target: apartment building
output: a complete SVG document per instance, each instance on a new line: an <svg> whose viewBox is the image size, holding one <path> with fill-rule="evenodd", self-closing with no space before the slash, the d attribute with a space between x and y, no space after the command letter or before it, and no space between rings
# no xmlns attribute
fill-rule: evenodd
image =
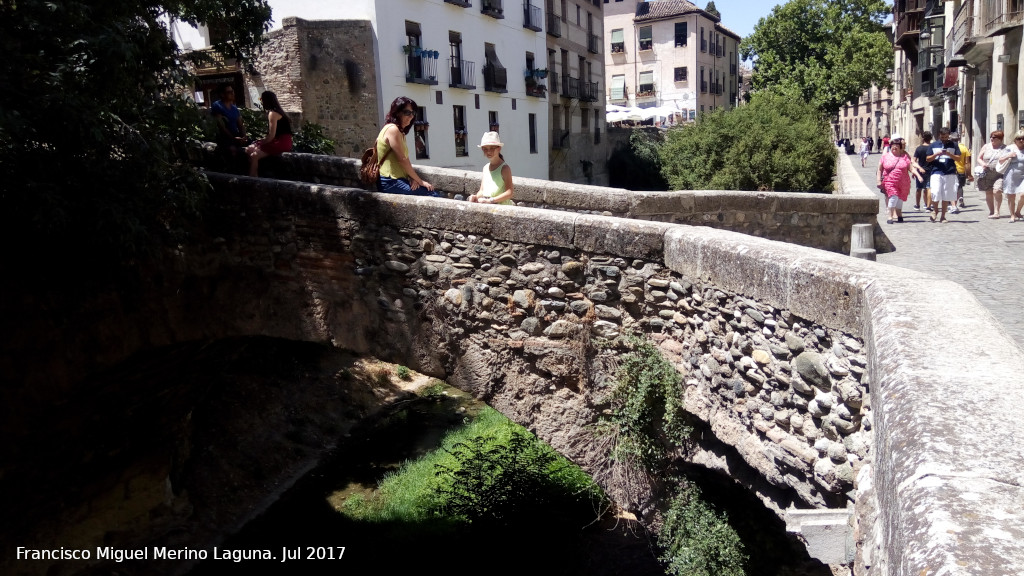
<svg viewBox="0 0 1024 576"><path fill-rule="evenodd" d="M605 3L605 20L607 51L605 57L606 76L609 80L608 103L645 108L658 106L681 111L680 117L693 120L698 112L734 107L738 104L740 80L738 47L741 37L723 26L719 18L685 0L658 0L647 2L635 0L610 0Z"/></svg>
<svg viewBox="0 0 1024 576"><path fill-rule="evenodd" d="M367 93L375 93L376 107L373 123L379 131L391 102L400 95L412 98L419 105L413 131L408 136L412 163L478 171L486 161L476 147L483 132L498 130L505 145L502 152L517 176L541 178L549 177L549 105L544 75L548 52L541 7L532 0L347 0L338 4L303 0L269 0L275 21L299 22L314 29L318 22L369 21L372 31L351 47L353 38L294 35L294 39L279 46L271 41L245 81L278 92L287 111L301 112L303 117L316 122L325 108L302 95L312 90L333 90L340 100L333 103L331 114L354 123L367 122L344 108L344 100L355 102ZM335 121L328 128L333 137L341 128ZM340 153L349 154L352 143L345 142ZM376 132L359 143L363 148L371 142ZM372 54L372 65L362 64Z"/></svg>
<svg viewBox="0 0 1024 576"><path fill-rule="evenodd" d="M550 134L549 176L551 180L600 185L608 185L607 159L610 153L609 141L601 135L605 122L604 61L602 57L604 29L601 0L545 0L545 16L547 43L547 82L550 105L548 130Z"/></svg>
<svg viewBox="0 0 1024 576"><path fill-rule="evenodd" d="M943 126L962 133L962 140L976 154L987 141L990 131L1001 130L1010 134L1024 126L1024 118L1020 106L1019 95L1024 87L1018 68L1022 50L1021 41L1024 28L1024 0L896 0L894 7L895 86L893 121L894 129L917 135L924 130L934 131Z"/></svg>
<svg viewBox="0 0 1024 576"><path fill-rule="evenodd" d="M892 95L889 89L872 85L869 89L865 90L857 100L846 103L833 120L833 129L837 138L842 139L848 138L852 140L869 136L877 144L883 137L896 133L904 133L892 130L891 121Z"/></svg>

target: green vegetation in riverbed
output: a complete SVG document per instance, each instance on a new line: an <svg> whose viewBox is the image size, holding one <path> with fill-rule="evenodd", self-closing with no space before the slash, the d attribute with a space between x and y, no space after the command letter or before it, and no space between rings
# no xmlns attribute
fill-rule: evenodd
<svg viewBox="0 0 1024 576"><path fill-rule="evenodd" d="M693 430L684 411L682 379L675 367L663 357L655 345L645 337L631 336L626 340L631 350L624 358L617 375L617 384L612 396L612 411L602 424L607 431L616 435L612 457L617 460L635 463L649 471L665 470L679 451L688 447ZM663 551L660 558L669 574L681 576L742 576L747 559L741 540L725 514L715 510L701 496L699 489L686 478L676 480L677 488L667 504L657 542Z"/></svg>
<svg viewBox="0 0 1024 576"><path fill-rule="evenodd" d="M441 448L419 459L407 462L397 471L386 476L372 497L351 496L343 505L341 511L351 519L364 521L416 523L435 521L454 527L474 523L511 525L536 521L537 515L545 515L547 523L552 509L568 509L580 528L596 518L606 506L605 496L586 474L528 432L492 409L486 407L477 418L464 427L449 433L442 442Z"/></svg>
<svg viewBox="0 0 1024 576"><path fill-rule="evenodd" d="M703 499L697 486L685 481L672 500L665 514L663 525L658 535L658 544L664 551L660 558L665 565L667 573L678 576L744 576L747 556L739 536L724 514L716 511Z"/></svg>
<svg viewBox="0 0 1024 576"><path fill-rule="evenodd" d="M674 451L687 445L692 429L686 422L682 406L682 380L674 366L664 359L653 343L643 337L631 336L626 341L633 350L625 356L618 373L617 384L612 396L612 413L603 423L616 437L616 443L612 458L622 461L636 459L648 467L655 467Z"/></svg>

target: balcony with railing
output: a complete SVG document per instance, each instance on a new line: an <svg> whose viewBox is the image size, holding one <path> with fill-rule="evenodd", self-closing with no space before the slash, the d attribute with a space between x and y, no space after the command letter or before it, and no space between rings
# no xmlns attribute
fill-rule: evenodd
<svg viewBox="0 0 1024 576"><path fill-rule="evenodd" d="M716 56L720 58L724 57L725 55L725 48L724 44L718 44L716 47Z"/></svg>
<svg viewBox="0 0 1024 576"><path fill-rule="evenodd" d="M475 63L470 61L460 60L455 60L448 58L448 63L450 74L449 86L453 88L468 89L475 89Z"/></svg>
<svg viewBox="0 0 1024 576"><path fill-rule="evenodd" d="M624 42L612 42L610 45L610 52L613 54L621 54L625 53L625 46Z"/></svg>
<svg viewBox="0 0 1024 576"><path fill-rule="evenodd" d="M444 0L444 2L457 6L465 8L468 8L472 6L472 2L469 0Z"/></svg>
<svg viewBox="0 0 1024 576"><path fill-rule="evenodd" d="M648 51L653 49L653 40L649 38L647 39L640 39L638 42L638 46L640 51Z"/></svg>
<svg viewBox="0 0 1024 576"><path fill-rule="evenodd" d="M547 90L547 86L542 81L548 77L548 71L539 69L531 69L526 71L525 80L526 93L528 96L541 97L545 97Z"/></svg>
<svg viewBox="0 0 1024 576"><path fill-rule="evenodd" d="M588 50L590 53L597 54L599 53L599 49L600 39L596 34L588 33Z"/></svg>
<svg viewBox="0 0 1024 576"><path fill-rule="evenodd" d="M923 12L914 12L900 15L897 20L896 33L895 37L897 44L903 44L916 39L919 35L923 16Z"/></svg>
<svg viewBox="0 0 1024 576"><path fill-rule="evenodd" d="M437 53L429 50L422 50L421 48L413 46L405 46L404 50L407 54L407 68L406 81L412 83L431 85L438 85L436 68L437 62Z"/></svg>
<svg viewBox="0 0 1024 576"><path fill-rule="evenodd" d="M707 48L708 44L707 45L707 40L702 38L700 42L700 51L703 52L707 52Z"/></svg>
<svg viewBox="0 0 1024 576"><path fill-rule="evenodd" d="M570 147L570 131L559 128L554 128L552 132L551 145L551 149L566 149Z"/></svg>
<svg viewBox="0 0 1024 576"><path fill-rule="evenodd" d="M600 90L597 82L589 82L581 80L579 84L580 88L580 100L586 102L598 102Z"/></svg>
<svg viewBox="0 0 1024 576"><path fill-rule="evenodd" d="M700 83L700 90L703 94L708 92L708 82L705 80L701 80Z"/></svg>
<svg viewBox="0 0 1024 576"><path fill-rule="evenodd" d="M484 81L484 87L485 91L500 93L507 93L507 69L503 67L492 64L488 64L483 67Z"/></svg>
<svg viewBox="0 0 1024 576"><path fill-rule="evenodd" d="M540 9L538 6L534 6L528 1L523 2L524 16L524 28L536 31L542 31L542 14Z"/></svg>
<svg viewBox="0 0 1024 576"><path fill-rule="evenodd" d="M580 79L563 74L561 78L561 96L574 99L579 99L579 80Z"/></svg>
<svg viewBox="0 0 1024 576"><path fill-rule="evenodd" d="M561 37L561 22L559 17L551 11L546 13L547 33L548 34L556 38Z"/></svg>
<svg viewBox="0 0 1024 576"><path fill-rule="evenodd" d="M503 19L504 17L502 4L501 0L481 0L481 13L487 16L497 19Z"/></svg>
<svg viewBox="0 0 1024 576"><path fill-rule="evenodd" d="M657 98L656 84L640 84L635 94L636 99L638 102L643 101L647 101Z"/></svg>
<svg viewBox="0 0 1024 576"><path fill-rule="evenodd" d="M1024 24L1024 0L982 0L981 11L979 24L982 28L978 34L985 36L995 36L1004 33L1010 28Z"/></svg>

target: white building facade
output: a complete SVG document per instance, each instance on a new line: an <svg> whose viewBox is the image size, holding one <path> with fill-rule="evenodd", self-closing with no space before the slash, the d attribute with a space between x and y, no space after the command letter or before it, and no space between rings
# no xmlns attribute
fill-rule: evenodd
<svg viewBox="0 0 1024 576"><path fill-rule="evenodd" d="M291 15L305 20L369 20L373 29L374 43L365 47L373 52L376 65L376 85L380 126L394 98L406 95L418 104L415 130L408 135L412 163L477 171L487 162L476 147L484 131L499 131L504 145L503 154L516 176L548 178L549 106L543 80L533 70L545 68L547 53L542 10L527 0L350 0L335 3L307 0L269 0L276 24ZM202 41L183 32L182 39L201 49Z"/></svg>
<svg viewBox="0 0 1024 576"><path fill-rule="evenodd" d="M657 0L649 2L634 0L613 1L605 4L606 77L609 84L608 103L643 108L658 106L682 111L681 117L690 121L700 112L734 107L738 104L740 80L738 47L742 38L721 24L720 19L685 0Z"/></svg>

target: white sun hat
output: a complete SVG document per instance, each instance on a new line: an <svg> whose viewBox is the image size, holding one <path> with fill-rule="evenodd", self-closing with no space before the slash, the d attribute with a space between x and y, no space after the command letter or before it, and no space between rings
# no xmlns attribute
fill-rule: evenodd
<svg viewBox="0 0 1024 576"><path fill-rule="evenodd" d="M491 146L495 146L502 147L503 143L500 141L500 137L498 133L491 131L483 134L481 141L478 147Z"/></svg>

